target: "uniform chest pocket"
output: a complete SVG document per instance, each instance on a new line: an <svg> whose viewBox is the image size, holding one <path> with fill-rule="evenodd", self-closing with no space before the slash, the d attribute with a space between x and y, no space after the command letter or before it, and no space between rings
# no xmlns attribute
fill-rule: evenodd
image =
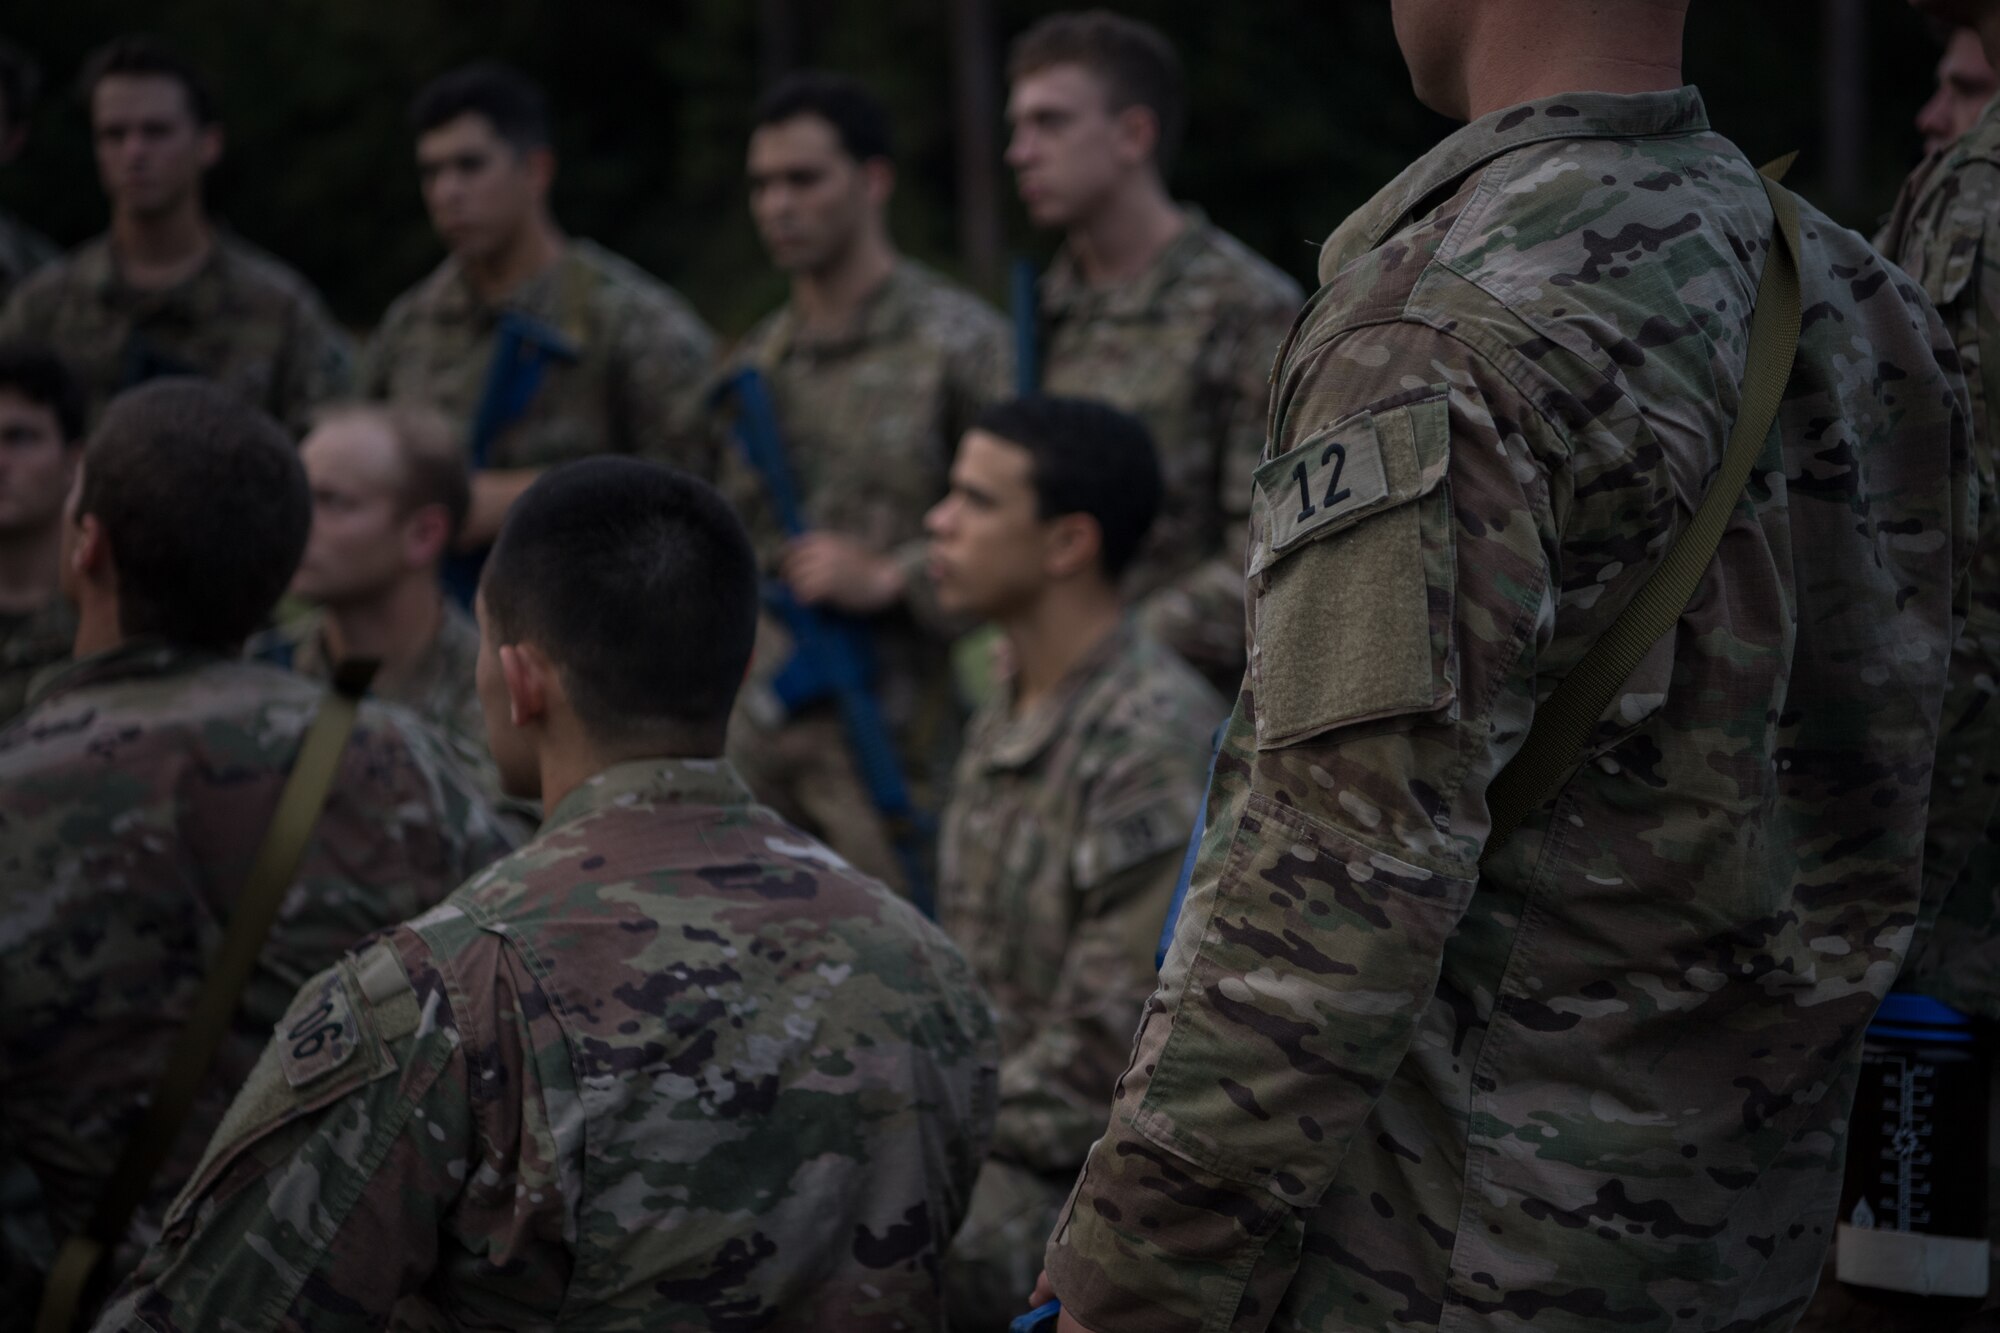
<svg viewBox="0 0 2000 1333"><path fill-rule="evenodd" d="M1454 540L1448 480L1449 424L1443 388L1415 401L1346 418L1261 466L1255 474L1249 575L1257 745L1266 749L1298 743L1337 726L1410 712L1446 710L1455 702L1454 616Z"/></svg>

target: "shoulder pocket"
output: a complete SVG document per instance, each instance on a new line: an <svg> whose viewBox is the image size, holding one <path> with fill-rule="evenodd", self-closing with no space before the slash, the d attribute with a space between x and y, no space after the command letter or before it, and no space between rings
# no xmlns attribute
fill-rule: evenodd
<svg viewBox="0 0 2000 1333"><path fill-rule="evenodd" d="M1287 746L1342 724L1450 706L1456 697L1452 637L1455 572L1448 482L1449 428L1446 392L1441 385L1418 399L1344 419L1261 466L1255 475L1249 565L1252 631L1251 672L1259 748Z"/></svg>

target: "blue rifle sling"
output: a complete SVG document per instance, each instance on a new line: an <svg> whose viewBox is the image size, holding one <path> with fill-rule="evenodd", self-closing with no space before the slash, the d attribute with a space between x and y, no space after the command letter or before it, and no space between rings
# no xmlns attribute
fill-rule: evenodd
<svg viewBox="0 0 2000 1333"><path fill-rule="evenodd" d="M578 349L556 329L519 310L503 310L496 330L494 346L468 443L470 469L476 472L488 468L496 439L532 407L551 362L573 363L579 359ZM469 609L489 547L445 556L441 574L448 594Z"/></svg>
<svg viewBox="0 0 2000 1333"><path fill-rule="evenodd" d="M1017 396L1025 397L1038 393L1040 385L1040 334L1036 268L1031 260L1020 258L1013 262L1010 273L1010 305L1013 324Z"/></svg>
<svg viewBox="0 0 2000 1333"><path fill-rule="evenodd" d="M1220 750L1227 732L1227 721L1217 727L1212 739L1211 755L1203 798L1186 847L1183 860L1162 929L1156 952L1156 969L1162 967L1169 951L1197 861L1201 844L1206 832L1208 803Z"/></svg>

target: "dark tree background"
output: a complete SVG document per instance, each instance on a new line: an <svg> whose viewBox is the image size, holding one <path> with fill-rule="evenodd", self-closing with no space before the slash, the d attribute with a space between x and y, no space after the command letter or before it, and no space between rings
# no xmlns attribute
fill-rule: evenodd
<svg viewBox="0 0 2000 1333"><path fill-rule="evenodd" d="M722 332L738 333L782 294L782 283L764 264L745 212L740 177L748 105L773 75L804 64L837 68L865 78L886 97L899 124L901 173L894 223L904 248L999 295L1000 252L1045 256L1050 242L1027 229L1004 169L988 154L961 154L959 144L998 146L1005 40L1055 4L1031 0L516 0L69 0L13 7L0 29L42 61L46 87L27 152L0 176L0 204L66 244L100 230L104 218L73 74L91 46L122 30L166 35L209 72L223 108L229 150L209 190L213 208L237 230L305 271L344 320L361 329L440 256L417 199L404 109L426 77L470 58L501 57L544 82L554 103L561 167L554 205L563 225L626 254L684 291ZM1194 112L1174 188L1310 286L1319 238L1451 127L1416 104L1392 39L1387 0L1269 0L1223 7L1208 0L1153 0L1131 7L1175 38L1188 65ZM1910 118L1929 91L1937 47L1924 25L1896 0L1824 0L1815 6L1695 2L1686 64L1717 125L1757 160L1802 148L1791 182L1847 224L1871 230L1918 150Z"/></svg>

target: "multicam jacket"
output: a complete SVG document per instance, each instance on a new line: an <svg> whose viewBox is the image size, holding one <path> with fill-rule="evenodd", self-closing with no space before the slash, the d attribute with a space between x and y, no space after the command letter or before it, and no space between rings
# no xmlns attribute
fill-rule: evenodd
<svg viewBox="0 0 2000 1333"><path fill-rule="evenodd" d="M0 734L0 1142L36 1170L57 1238L84 1223L135 1120L163 1071L170 1042L189 1011L323 690L312 683L259 665L230 661L152 641L138 641L79 662L47 685L29 712ZM439 902L460 879L506 852L510 843L467 780L427 733L365 703L301 868L260 957L238 1016L133 1234L144 1243L298 987L362 937Z"/></svg>
<svg viewBox="0 0 2000 1333"><path fill-rule="evenodd" d="M44 341L62 355L83 384L92 423L117 392L162 375L190 374L212 379L302 436L314 405L348 391L352 370L351 346L308 283L285 265L225 230L216 232L209 257L196 272L168 289L141 291L122 277L108 237L100 237L23 278L0 314L0 338Z"/></svg>
<svg viewBox="0 0 2000 1333"><path fill-rule="evenodd" d="M494 358L496 336L505 310L518 310L559 334L576 356L549 361L528 409L493 439L483 465L498 469L537 468L596 454L621 452L668 462L708 479L714 467L699 421L700 397L713 348L713 336L684 299L635 265L587 240L571 239L557 263L525 284L501 306L488 305L474 292L457 258L450 258L390 306L361 360L360 391L369 398L414 402L439 409L470 439Z"/></svg>
<svg viewBox="0 0 2000 1333"><path fill-rule="evenodd" d="M1681 619L1626 682L1558 796L1487 861L1487 790L1552 690L1623 608L1700 501L1738 408L1748 318L1774 225L1754 171L1687 89L1641 95L1569 94L1494 112L1446 139L1334 232L1322 257L1323 286L1283 352L1249 543L1251 662L1211 793L1209 831L1175 940L1110 1115L1046 1257L1058 1293L1098 1330L1785 1330L1812 1292L1833 1227L1862 1030L1903 963L1917 917L1926 804L1945 676L1974 534L1966 407L1946 331L1918 291L1858 238L1802 205L1804 329L1780 417L1712 565Z"/></svg>
<svg viewBox="0 0 2000 1333"><path fill-rule="evenodd" d="M430 911L306 984L286 1016L132 1287L113 1303L98 1327L168 1333L236 1326L319 1330L397 1326L689 1330L887 1330L938 1328L938 1256L956 1224L991 1127L994 1039L987 1005L950 942L910 908L751 801L724 763L665 759L619 763L563 797L535 840Z"/></svg>
<svg viewBox="0 0 2000 1333"><path fill-rule="evenodd" d="M1272 361L1303 297L1291 279L1190 208L1184 230L1142 275L1101 291L1085 286L1066 250L1060 253L1040 284L1039 301L1044 329L1041 386L1050 393L1096 398L1140 417L1154 436L1164 487L1159 515L1127 574L1127 589L1140 600L1140 623L1227 692L1235 691L1243 671L1243 533L1249 511L1250 479L1264 442Z"/></svg>

